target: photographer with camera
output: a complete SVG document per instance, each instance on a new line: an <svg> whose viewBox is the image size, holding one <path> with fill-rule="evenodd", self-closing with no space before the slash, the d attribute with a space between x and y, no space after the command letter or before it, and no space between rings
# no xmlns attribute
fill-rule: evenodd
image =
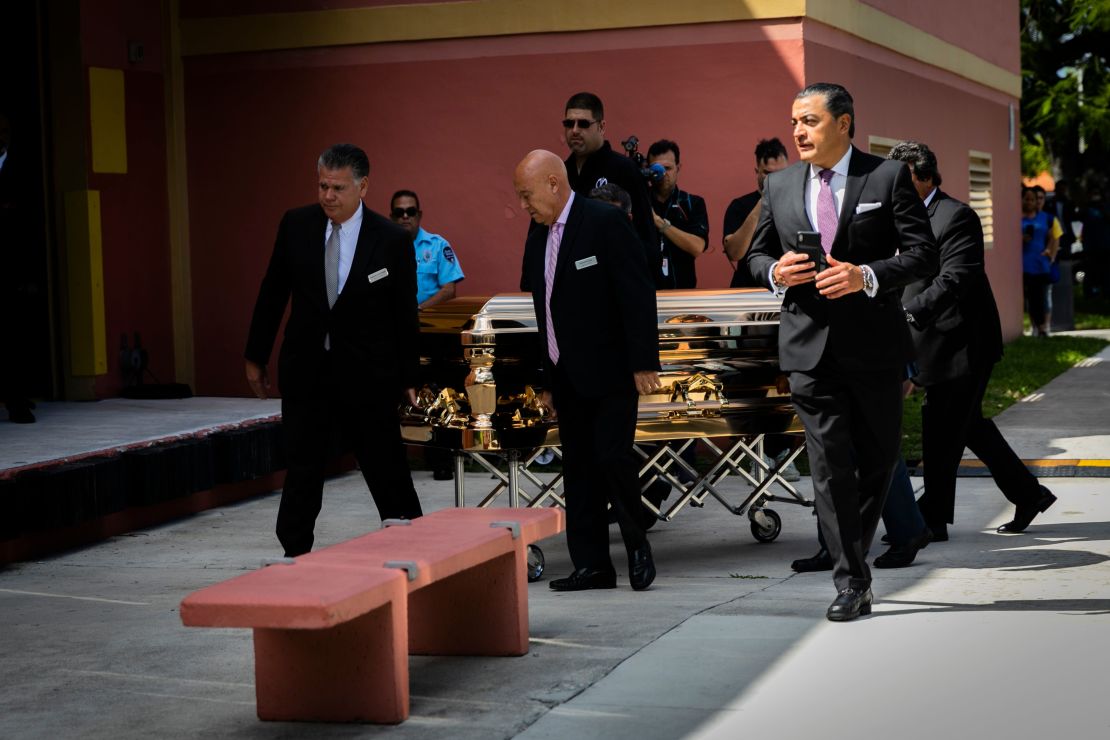
<svg viewBox="0 0 1110 740"><path fill-rule="evenodd" d="M681 190L677 187L677 177L681 167L679 146L673 141L662 139L649 146L647 158L650 171L662 173L651 181L654 224L659 233L659 272L656 276L657 288L664 289L696 288L697 280L694 260L705 251L708 244L709 224L704 198Z"/></svg>
<svg viewBox="0 0 1110 740"><path fill-rule="evenodd" d="M566 104L563 122L566 142L572 153L565 161L569 182L574 192L586 198L594 188L610 182L617 184L630 194L632 201L632 213L633 227L643 244L652 274L658 276L659 272L658 236L652 218L647 186L639 168L631 159L614 151L604 135L605 125L603 104L597 96L586 91L572 95Z"/></svg>
<svg viewBox="0 0 1110 740"><path fill-rule="evenodd" d="M755 170L757 189L732 201L726 209L723 228L723 245L726 256L734 268L734 275L730 284L730 288L753 287L759 285L749 273L744 261L758 222L764 182L768 174L785 168L789 165L787 150L778 138L760 139L755 149Z"/></svg>

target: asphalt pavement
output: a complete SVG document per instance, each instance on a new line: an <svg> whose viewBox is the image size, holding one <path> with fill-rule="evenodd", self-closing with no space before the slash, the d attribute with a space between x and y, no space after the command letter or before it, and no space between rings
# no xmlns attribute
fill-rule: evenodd
<svg viewBox="0 0 1110 740"><path fill-rule="evenodd" d="M400 726L263 723L255 717L252 644L250 631L184 628L177 611L180 600L195 589L235 576L281 553L272 533L279 496L272 494L35 562L16 563L0 572L0 738L258 737L520 738L858 738L1110 738L1110 648L1110 500L1103 471L1110 463L1110 351L1103 351L997 417L1001 429L1023 459L1075 461L1072 476L1041 479L1060 499L1023 534L1003 535L994 531L1013 511L989 478L960 478L951 541L931 544L906 569L874 571L874 614L849 623L829 623L823 616L835 593L828 573L794 574L788 564L815 551L815 521L807 507L774 505L783 520L783 533L771 544L756 543L747 523L711 499L656 526L650 535L660 575L649 592L631 591L615 527L612 548L620 577L615 591L551 593L546 581L571 569L562 538L544 541L545 580L529 585L531 652L520 658L411 657L412 717ZM319 547L377 528L378 518L357 472L329 480L317 531ZM413 474L427 511L453 505L452 484ZM468 499L494 483L487 474L469 473ZM722 489L737 504L750 489L732 478ZM808 478L798 488L809 497Z"/></svg>

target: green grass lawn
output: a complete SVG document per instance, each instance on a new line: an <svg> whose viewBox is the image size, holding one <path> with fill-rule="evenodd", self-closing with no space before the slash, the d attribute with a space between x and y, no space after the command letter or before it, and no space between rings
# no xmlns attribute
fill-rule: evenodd
<svg viewBox="0 0 1110 740"><path fill-rule="evenodd" d="M983 403L983 412L986 417L993 417L1080 361L1100 351L1108 343L1102 339L1053 335L1046 339L1023 336L1006 345L1004 358L995 367ZM1075 330L1110 329L1110 299L1103 297L1091 298L1085 297L1082 284L1075 286L1074 305ZM921 459L921 406L923 391L918 389L904 401L903 432L903 455L911 464ZM1027 315L1024 319L1024 329L1028 331L1029 323Z"/></svg>
<svg viewBox="0 0 1110 740"><path fill-rule="evenodd" d="M983 403L983 412L986 417L993 417L1020 399L1025 397L1080 361L1101 351L1109 342L1097 338L1054 335L1047 338L1021 337L1006 345L1004 357L995 367ZM912 464L921 459L921 403L924 393L919 389L905 399L903 422L903 455ZM1110 325L1110 317L1101 317Z"/></svg>

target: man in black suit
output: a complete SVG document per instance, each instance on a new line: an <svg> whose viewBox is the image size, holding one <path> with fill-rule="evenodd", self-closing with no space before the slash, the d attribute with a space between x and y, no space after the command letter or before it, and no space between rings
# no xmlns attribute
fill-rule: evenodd
<svg viewBox="0 0 1110 740"><path fill-rule="evenodd" d="M660 387L655 291L644 254L626 216L615 207L574 194L563 162L552 152L537 150L528 154L515 169L514 186L522 206L537 225L527 236L523 261L523 280L531 285L543 358L544 402L557 413L563 454L568 548L575 569L569 577L553 580L549 586L557 592L616 587L616 573L608 550L607 500L613 506L628 555L630 584L637 590L649 588L655 576L655 567L644 529L637 520L639 493L633 449L639 394L651 393Z"/></svg>
<svg viewBox="0 0 1110 740"><path fill-rule="evenodd" d="M362 204L368 185L369 162L364 151L350 144L335 144L323 153L317 162L319 203L287 211L281 221L272 255L255 305L245 355L246 378L255 394L265 399L270 386L266 367L287 303L292 303L279 358L279 378L288 467L277 522L277 535L289 558L312 550L314 523L321 506L324 469L335 442L353 451L382 518L416 518L422 513L401 442L397 410L403 391L415 405L418 327L415 271L410 234Z"/></svg>
<svg viewBox="0 0 1110 740"><path fill-rule="evenodd" d="M589 92L580 92L570 97L566 103L563 123L565 140L571 153L565 162L569 183L576 194L587 198L592 190L609 182L615 183L628 192L632 202L632 216L633 226L642 243L657 288L672 287L661 284L662 276L660 269L661 259L658 236L646 181L632 159L616 152L605 138L606 123L603 104L598 96Z"/></svg>
<svg viewBox="0 0 1110 740"><path fill-rule="evenodd" d="M33 404L29 397L29 361L26 356L36 344L31 332L37 327L38 306L33 298L39 272L36 262L41 256L41 236L35 232L31 203L34 179L10 147L13 135L11 122L5 113L0 112L0 342L10 353L0 364L0 400L4 401L10 422L19 423L34 423Z"/></svg>
<svg viewBox="0 0 1110 740"><path fill-rule="evenodd" d="M925 144L909 141L894 146L888 157L909 164L914 187L926 206L939 249L939 268L934 274L907 287L902 300L916 350L918 373L913 380L926 388L922 416L922 437L925 466L925 493L917 503L935 542L948 540L947 524L954 522L954 503L957 472L965 445L985 463L1006 498L1017 507L1014 519L998 528L1000 532L1022 532L1036 516L1055 502L1055 497L1027 469L1002 436L993 421L982 416L982 401L994 364L1003 356L999 315L984 265L983 231L978 216L970 207L939 190L942 181L933 152Z"/></svg>
<svg viewBox="0 0 1110 740"><path fill-rule="evenodd" d="M757 190L739 197L730 202L725 213L723 225L723 246L725 255L734 269L730 288L759 287L763 282L754 282L745 262L745 258L751 243L760 213L760 203L765 179L768 174L784 169L789 165L788 153L780 140L776 137L760 140L755 149L755 170Z"/></svg>
<svg viewBox="0 0 1110 740"><path fill-rule="evenodd" d="M848 621L871 611L870 571L865 559L878 522L899 453L903 378L912 347L899 298L901 287L932 272L936 263L935 245L924 210L905 165L871 156L853 147L854 109L850 93L838 84L816 83L798 93L792 107L793 137L801 162L766 177L761 214L747 259L753 277L783 296L779 333L780 367L789 374L792 399L805 429L819 521L834 563L834 582L839 593L826 614L833 621ZM818 231L826 269L820 270L807 254L794 249L802 231Z"/></svg>

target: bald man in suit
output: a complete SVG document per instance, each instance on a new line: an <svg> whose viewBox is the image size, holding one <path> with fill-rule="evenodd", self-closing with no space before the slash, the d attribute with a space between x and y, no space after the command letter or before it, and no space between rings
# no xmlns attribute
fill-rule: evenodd
<svg viewBox="0 0 1110 740"><path fill-rule="evenodd" d="M609 552L606 501L613 506L627 552L630 584L634 590L646 590L657 575L651 549L637 513L640 508L636 461L633 450L639 395L659 389L659 355L655 288L643 249L625 214L607 204L574 195L564 163L550 151L538 150L529 153L516 168L513 184L522 205L536 224L526 238L522 281L531 287L542 349L545 404L557 411L564 466L568 548L575 569L569 577L552 580L550 587L557 591L615 588L616 574Z"/></svg>

